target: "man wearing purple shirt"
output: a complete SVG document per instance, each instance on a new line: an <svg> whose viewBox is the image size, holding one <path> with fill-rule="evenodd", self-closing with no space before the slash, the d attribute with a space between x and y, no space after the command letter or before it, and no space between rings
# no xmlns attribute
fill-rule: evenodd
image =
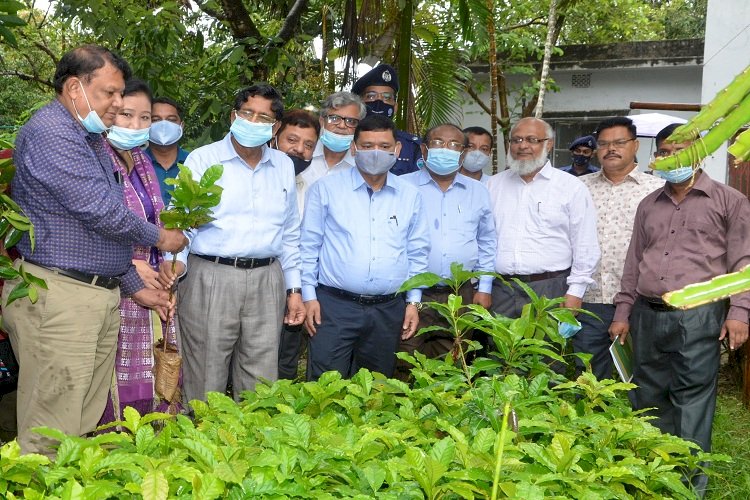
<svg viewBox="0 0 750 500"><path fill-rule="evenodd" d="M123 189L103 144L103 133L111 126L121 106L125 79L131 75L126 61L103 48L89 45L80 47L64 55L57 66L54 81L57 98L33 115L18 133L14 158L17 170L12 185L13 196L34 225L37 243L33 249L27 235L18 244L23 267L46 282L48 290L40 290L37 303L19 299L3 310L3 326L8 332L20 366L18 393L18 438L22 451L49 453L50 441L30 431L35 426L49 426L79 436L93 431L104 409L113 370L119 324L120 293L130 296L140 304L157 309L165 319L172 309L166 290L145 288L132 263L132 246L137 243L172 251L180 250L188 241L180 231L160 229L135 215L124 204ZM3 304L15 284L10 282L4 288Z"/></svg>

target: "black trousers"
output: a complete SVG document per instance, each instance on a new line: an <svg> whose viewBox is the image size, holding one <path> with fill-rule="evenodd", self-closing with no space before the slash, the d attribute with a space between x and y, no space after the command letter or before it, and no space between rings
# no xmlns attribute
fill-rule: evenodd
<svg viewBox="0 0 750 500"><path fill-rule="evenodd" d="M615 306L611 304L595 303L584 303L581 308L596 314L600 319L584 314L579 314L577 318L581 324L582 328L576 335L572 337L572 342L575 352L593 354L590 362L592 371L599 380L613 378L613 370L614 366L609 349L612 342L609 337L608 330L615 314ZM582 372L585 368L581 360L576 359L577 369Z"/></svg>
<svg viewBox="0 0 750 500"><path fill-rule="evenodd" d="M633 382L639 386L635 391L635 409L656 408L649 413L659 418L652 423L663 431L697 443L704 451L710 451L712 425L716 403L720 349L719 335L726 315L727 307L725 302L713 303L687 310L655 310L642 299L637 299L631 314L630 324L634 353L634 375Z"/></svg>
<svg viewBox="0 0 750 500"><path fill-rule="evenodd" d="M379 304L361 305L351 300L334 294L318 287L317 295L321 310L321 324L316 326L317 333L309 339L308 354L309 358L307 380L316 380L326 371L337 370L345 377L352 377L361 367L384 374L389 377L393 375L396 359L395 354L399 345L406 306L403 295Z"/></svg>
<svg viewBox="0 0 750 500"><path fill-rule="evenodd" d="M308 335L304 325L282 325L279 347L278 372L278 379L284 379L295 380L298 375L298 366L300 357L306 346Z"/></svg>

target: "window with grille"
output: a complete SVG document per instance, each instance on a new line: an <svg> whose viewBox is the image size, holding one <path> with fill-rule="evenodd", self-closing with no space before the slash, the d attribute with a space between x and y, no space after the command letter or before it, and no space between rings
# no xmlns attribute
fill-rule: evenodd
<svg viewBox="0 0 750 500"><path fill-rule="evenodd" d="M583 73L579 74L572 74L572 86L575 88L589 88L591 83L591 73Z"/></svg>

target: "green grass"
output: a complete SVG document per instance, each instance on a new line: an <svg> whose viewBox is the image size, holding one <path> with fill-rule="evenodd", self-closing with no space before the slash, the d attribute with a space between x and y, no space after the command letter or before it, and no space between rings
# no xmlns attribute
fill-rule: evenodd
<svg viewBox="0 0 750 500"><path fill-rule="evenodd" d="M713 469L717 475L710 478L706 499L750 499L750 410L743 405L740 392L736 385L720 385L716 412L714 420L712 452L729 455L733 458L733 463L717 463Z"/></svg>

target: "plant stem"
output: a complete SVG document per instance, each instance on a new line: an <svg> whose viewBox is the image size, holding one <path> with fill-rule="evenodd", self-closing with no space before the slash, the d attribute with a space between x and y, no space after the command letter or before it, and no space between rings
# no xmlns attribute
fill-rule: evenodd
<svg viewBox="0 0 750 500"><path fill-rule="evenodd" d="M168 334L172 319L170 314L167 315L167 320L165 323L165 328L163 334L163 352L166 353L168 340ZM172 259L171 266L172 275L174 275L176 271L176 267L177 255L175 254ZM168 300L171 304L173 298L174 284L169 290Z"/></svg>
<svg viewBox="0 0 750 500"><path fill-rule="evenodd" d="M499 478L501 470L502 459L504 448L505 437L507 432L508 422L508 416L510 409L510 404L509 402L504 406L503 421L501 425L501 430L496 441L496 461L493 479L493 485L492 489L491 500L497 500Z"/></svg>

